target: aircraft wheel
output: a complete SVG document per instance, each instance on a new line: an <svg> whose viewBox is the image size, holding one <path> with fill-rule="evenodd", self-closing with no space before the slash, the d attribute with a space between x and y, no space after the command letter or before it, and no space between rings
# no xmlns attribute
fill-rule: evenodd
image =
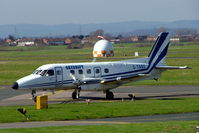
<svg viewBox="0 0 199 133"><path fill-rule="evenodd" d="M72 98L74 99L78 99L79 97L79 92L78 94L78 98L77 96L77 92L75 90L72 94Z"/></svg>
<svg viewBox="0 0 199 133"><path fill-rule="evenodd" d="M114 98L114 96L113 92L107 91L106 94L106 99L111 100L115 99Z"/></svg>

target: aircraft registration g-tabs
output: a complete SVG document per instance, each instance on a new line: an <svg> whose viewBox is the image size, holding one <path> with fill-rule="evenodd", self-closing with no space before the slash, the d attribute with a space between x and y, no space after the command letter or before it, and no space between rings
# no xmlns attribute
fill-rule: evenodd
<svg viewBox="0 0 199 133"><path fill-rule="evenodd" d="M32 91L32 97L35 101L36 95L36 90L61 90L74 89L72 96L73 99L78 99L79 97L80 91L103 91L106 95L106 99L114 99L114 95L110 90L118 87L119 86L129 82L133 82L143 80L157 79L160 78L162 72L168 69L187 69L190 67L184 66L185 67L172 66L168 66L164 63L165 57L167 53L170 41L169 32L163 32L158 35L158 37L148 56L148 57L120 61L110 62L100 62L78 63L49 64L45 65L38 68L31 74L18 80L13 84L12 88L16 90L27 89Z"/></svg>

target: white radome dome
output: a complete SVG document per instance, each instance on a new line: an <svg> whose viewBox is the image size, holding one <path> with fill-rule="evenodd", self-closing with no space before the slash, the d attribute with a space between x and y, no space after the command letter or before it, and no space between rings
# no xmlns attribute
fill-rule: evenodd
<svg viewBox="0 0 199 133"><path fill-rule="evenodd" d="M114 56L113 48L112 43L107 40L100 40L96 42L93 49L93 57L105 57Z"/></svg>

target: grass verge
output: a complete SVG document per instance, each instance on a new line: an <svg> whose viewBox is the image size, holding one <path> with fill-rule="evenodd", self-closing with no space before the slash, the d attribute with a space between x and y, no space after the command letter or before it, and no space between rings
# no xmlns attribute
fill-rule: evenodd
<svg viewBox="0 0 199 133"><path fill-rule="evenodd" d="M39 121L62 120L69 120L80 119L103 118L117 117L128 116L138 116L158 114L169 114L173 113L194 112L198 112L199 110L199 98L179 98L177 99L167 99L157 100L159 99L151 100L138 100L134 102L133 101L115 102L95 103L91 103L88 105L85 103L58 104L54 104L50 105L48 109L38 110L35 109L35 106L23 106L28 110L27 115L30 115L30 121ZM26 121L25 117L22 116L17 110L18 107L14 106L15 107L0 107L0 121L1 123L10 122L21 122Z"/></svg>

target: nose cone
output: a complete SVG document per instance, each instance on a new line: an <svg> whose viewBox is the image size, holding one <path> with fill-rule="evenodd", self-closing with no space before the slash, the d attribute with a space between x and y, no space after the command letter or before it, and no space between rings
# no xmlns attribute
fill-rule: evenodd
<svg viewBox="0 0 199 133"><path fill-rule="evenodd" d="M15 82L12 87L13 89L17 90L19 87L18 83L16 82Z"/></svg>

